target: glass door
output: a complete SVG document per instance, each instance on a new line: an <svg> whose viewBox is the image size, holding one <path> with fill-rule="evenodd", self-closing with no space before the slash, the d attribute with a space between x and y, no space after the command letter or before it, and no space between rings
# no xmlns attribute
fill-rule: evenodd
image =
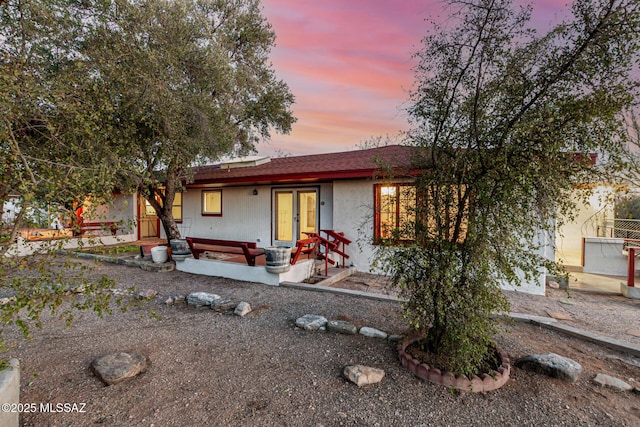
<svg viewBox="0 0 640 427"><path fill-rule="evenodd" d="M297 240L308 236L304 232L318 232L318 204L317 189L283 189L274 191L274 204L273 208L274 216L273 220L274 226L273 244L279 246L285 246L294 247Z"/></svg>

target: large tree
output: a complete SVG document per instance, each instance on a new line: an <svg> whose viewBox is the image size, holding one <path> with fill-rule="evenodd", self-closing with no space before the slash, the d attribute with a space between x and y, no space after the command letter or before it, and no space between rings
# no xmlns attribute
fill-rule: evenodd
<svg viewBox="0 0 640 427"><path fill-rule="evenodd" d="M114 0L87 5L92 31L83 44L83 55L91 64L93 81L108 92L113 110L111 125L118 130L113 135L113 145L124 148L127 167L121 171L124 181L139 188L161 219L168 240L181 237L171 211L175 193L190 176L191 167L198 162L216 160L222 156L250 152L261 138L269 138L271 129L288 133L294 120L290 108L294 99L286 84L276 78L268 57L276 35L262 16L258 0Z"/></svg>
<svg viewBox="0 0 640 427"><path fill-rule="evenodd" d="M110 281L105 278L90 280L83 274L77 263L56 256L56 251L61 245L60 239L40 246L39 254L26 257L15 256L14 248L18 231L25 223L25 216L33 206L48 207L48 222L67 214L74 203L80 202L89 196L107 203L113 194L120 157L105 145L111 133L108 123L103 124L99 118L108 114L108 104L96 100L105 96L86 78L87 72L81 59L79 42L85 27L81 16L76 13L76 1L56 0L7 0L0 3L0 206L12 195L17 206L16 217L0 226L0 296L11 297L11 301L0 306L0 315L4 325L14 323L27 333L32 320L37 325L41 311L59 312L70 321L74 310L91 307L98 311L107 310ZM84 298L67 298L70 288L84 286ZM66 298L70 304L61 306Z"/></svg>
<svg viewBox="0 0 640 427"><path fill-rule="evenodd" d="M447 1L451 16L444 27L435 25L417 55L416 88L411 94L409 144L419 147L422 154L416 157L415 169L426 171L418 176L411 196L416 202L395 237L412 239L412 243L383 252L395 281L403 290L406 317L415 328L429 331L425 344L431 350L451 357L451 368L458 373L476 373L489 354L495 325L490 316L509 307L498 284L519 285L522 280L534 280L542 269L554 270L556 266L544 256L545 245L553 239L558 212L570 218L575 199L572 195L577 183L587 183L603 171L591 165L589 153L598 153L613 168L625 149L624 113L637 99L638 77L631 72L637 58L640 20L640 3L636 0L575 0L570 19L541 36L527 27L531 8L514 8L510 0Z"/></svg>

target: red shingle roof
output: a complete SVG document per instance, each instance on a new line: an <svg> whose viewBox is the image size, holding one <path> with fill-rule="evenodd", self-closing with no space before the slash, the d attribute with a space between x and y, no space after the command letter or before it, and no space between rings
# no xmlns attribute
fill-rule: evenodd
<svg viewBox="0 0 640 427"><path fill-rule="evenodd" d="M391 167L396 173L400 174L409 170L411 163L411 154L416 148L406 146L392 145L377 148L333 153L275 158L269 162L255 166L240 167L227 169L217 165L198 167L195 171L193 185L204 184L229 184L240 183L251 184L266 183L309 182L340 179L371 178L382 173L383 164L385 168Z"/></svg>

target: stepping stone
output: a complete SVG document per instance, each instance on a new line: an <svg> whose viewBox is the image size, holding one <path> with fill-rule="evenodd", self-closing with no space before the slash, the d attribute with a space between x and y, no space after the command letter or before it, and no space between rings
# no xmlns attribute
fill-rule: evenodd
<svg viewBox="0 0 640 427"><path fill-rule="evenodd" d="M573 321L574 320L569 314L561 312L556 312L548 310L546 310L547 314L551 317L558 320L569 320Z"/></svg>
<svg viewBox="0 0 640 427"><path fill-rule="evenodd" d="M344 367L343 374L345 378L359 386L377 383L381 381L385 375L384 371L380 369L361 365L353 365Z"/></svg>
<svg viewBox="0 0 640 427"><path fill-rule="evenodd" d="M570 382L575 382L581 373L582 368L580 364L568 358L563 357L554 353L538 355L537 354L525 356L515 362L515 366L522 369L542 374Z"/></svg>
<svg viewBox="0 0 640 427"><path fill-rule="evenodd" d="M119 352L99 357L91 361L91 368L98 378L107 385L114 385L134 377L140 373L145 371L147 367L147 358L141 354Z"/></svg>
<svg viewBox="0 0 640 427"><path fill-rule="evenodd" d="M308 314L301 317L296 320L296 326L297 326L305 330L317 330L326 326L327 322L328 322L326 318L322 316Z"/></svg>

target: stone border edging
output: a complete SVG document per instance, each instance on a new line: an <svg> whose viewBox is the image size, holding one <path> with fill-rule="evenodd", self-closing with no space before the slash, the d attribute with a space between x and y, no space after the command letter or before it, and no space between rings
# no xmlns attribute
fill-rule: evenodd
<svg viewBox="0 0 640 427"><path fill-rule="evenodd" d="M517 321L529 323L555 331L559 332L590 342L618 351L630 354L640 358L640 346L630 343L603 336L566 325L559 323L556 319L517 313L510 313L509 317Z"/></svg>
<svg viewBox="0 0 640 427"><path fill-rule="evenodd" d="M532 324L562 333L615 350L627 353L640 358L640 346L630 343L599 335L572 327L567 325L561 324L554 318L511 312L506 316L513 319L513 320ZM361 291L357 291L335 288L330 288L316 284L316 285L287 282L282 282L280 286L296 289L341 294L357 297L361 297L376 300L394 302L402 302L399 298L389 295L377 294Z"/></svg>
<svg viewBox="0 0 640 427"><path fill-rule="evenodd" d="M63 254L75 256L79 258L90 259L121 265L136 267L138 267L146 271L155 272L166 272L175 270L175 265L171 260L164 263L155 263L152 261L141 259L136 259L135 257L127 256L120 257L108 255L95 254L79 251L65 251Z"/></svg>
<svg viewBox="0 0 640 427"><path fill-rule="evenodd" d="M402 365L410 371L417 377L424 380L458 390L476 393L496 390L506 384L509 379L511 370L510 360L507 354L501 350L497 348L497 354L500 360L501 366L491 375L484 373L479 376L475 375L470 379L464 375L455 375L450 372L446 372L442 373L440 369L432 368L428 365L419 361L406 352L406 348L410 345L420 340L423 336L417 335L405 339L398 346L398 353Z"/></svg>

